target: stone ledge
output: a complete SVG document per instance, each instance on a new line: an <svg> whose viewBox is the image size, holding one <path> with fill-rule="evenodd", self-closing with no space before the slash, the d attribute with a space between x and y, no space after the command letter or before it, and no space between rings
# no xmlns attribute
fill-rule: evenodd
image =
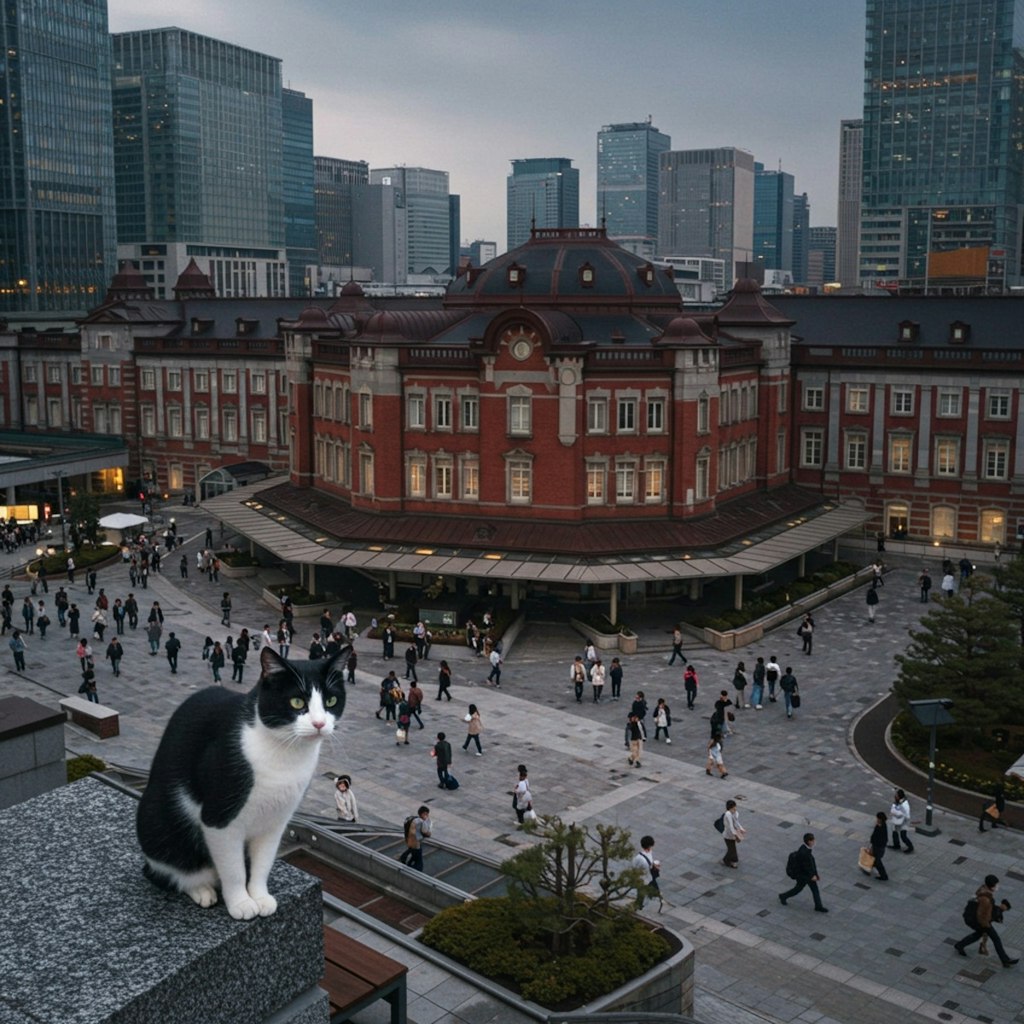
<svg viewBox="0 0 1024 1024"><path fill-rule="evenodd" d="M322 910L319 881L281 862L274 866L269 886L279 903L277 914L245 923L231 919L221 904L203 911L183 895L161 892L142 876L142 859L134 832L135 799L87 778L0 813L0 832L5 838L4 856L0 862L0 888L5 894L5 927L0 932L0 1015L6 1021L60 1021L64 1024L151 1024L155 1021L187 1021L191 1024L259 1024L317 986L323 967Z"/></svg>

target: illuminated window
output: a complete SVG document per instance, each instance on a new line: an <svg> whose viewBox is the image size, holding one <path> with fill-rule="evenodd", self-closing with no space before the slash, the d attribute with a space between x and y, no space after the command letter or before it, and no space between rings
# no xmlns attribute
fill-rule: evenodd
<svg viewBox="0 0 1024 1024"><path fill-rule="evenodd" d="M198 407L195 412L195 419L196 439L208 440L210 436L210 416L209 409L202 407Z"/></svg>
<svg viewBox="0 0 1024 1024"><path fill-rule="evenodd" d="M434 483L433 496L438 499L450 499L453 495L453 463L450 457L441 458L435 457L433 469L434 477Z"/></svg>
<svg viewBox="0 0 1024 1024"><path fill-rule="evenodd" d="M461 470L461 492L463 500L479 500L479 463L475 460L467 460L462 463Z"/></svg>
<svg viewBox="0 0 1024 1024"><path fill-rule="evenodd" d="M413 456L408 459L408 493L410 497L424 497L426 493L426 458L422 456Z"/></svg>
<svg viewBox="0 0 1024 1024"><path fill-rule="evenodd" d="M889 445L889 472L894 473L911 473L912 442L911 438L903 436L895 436L890 438Z"/></svg>
<svg viewBox="0 0 1024 1024"><path fill-rule="evenodd" d="M1006 517L1004 511L997 509L984 509L980 512L979 521L979 535L982 543L993 544L997 543L1004 544L1006 537Z"/></svg>
<svg viewBox="0 0 1024 1024"><path fill-rule="evenodd" d="M954 508L947 506L936 506L931 513L931 534L934 539L945 540L956 538L956 512Z"/></svg>
<svg viewBox="0 0 1024 1024"><path fill-rule="evenodd" d="M532 497L532 465L530 461L523 459L511 459L508 463L508 501L515 504L526 504L530 502Z"/></svg>
<svg viewBox="0 0 1024 1024"><path fill-rule="evenodd" d="M604 462L592 462L587 464L586 473L587 504L603 504L605 500L605 490L606 468Z"/></svg>
<svg viewBox="0 0 1024 1024"><path fill-rule="evenodd" d="M618 462L615 467L616 485L616 502L620 504L629 504L634 502L636 497L636 462Z"/></svg>
<svg viewBox="0 0 1024 1024"><path fill-rule="evenodd" d="M1009 440L988 440L984 442L983 461L983 471L985 479L994 480L1006 480L1008 473L1009 447Z"/></svg>
<svg viewBox="0 0 1024 1024"><path fill-rule="evenodd" d="M959 439L951 438L938 438L935 445L935 474L942 476L958 476L960 471L959 461L960 443Z"/></svg>
<svg viewBox="0 0 1024 1024"><path fill-rule="evenodd" d="M659 503L664 500L665 492L665 464L661 461L651 461L645 465L645 493L644 498L647 503Z"/></svg>

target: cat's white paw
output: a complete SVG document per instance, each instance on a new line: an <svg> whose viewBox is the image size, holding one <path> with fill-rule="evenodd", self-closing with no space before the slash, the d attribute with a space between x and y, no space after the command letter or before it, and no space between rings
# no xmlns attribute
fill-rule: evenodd
<svg viewBox="0 0 1024 1024"><path fill-rule="evenodd" d="M259 912L260 916L269 916L275 913L277 906L277 901L270 893L253 897L259 908Z"/></svg>
<svg viewBox="0 0 1024 1024"><path fill-rule="evenodd" d="M206 885L199 885L187 890L187 895L201 907L206 908L210 907L216 904L218 900L217 890L212 886Z"/></svg>
<svg viewBox="0 0 1024 1024"><path fill-rule="evenodd" d="M259 903L247 895L233 903L230 903L226 906L231 917L238 920L250 920L260 915L261 911Z"/></svg>

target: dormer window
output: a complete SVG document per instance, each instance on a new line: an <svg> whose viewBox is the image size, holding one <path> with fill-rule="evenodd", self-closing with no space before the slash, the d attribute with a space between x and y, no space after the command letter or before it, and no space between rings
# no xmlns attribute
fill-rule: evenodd
<svg viewBox="0 0 1024 1024"><path fill-rule="evenodd" d="M514 262L507 267L506 273L508 286L514 288L521 288L523 284L526 274L525 268Z"/></svg>
<svg viewBox="0 0 1024 1024"><path fill-rule="evenodd" d="M956 321L950 324L949 335L950 342L956 344L962 344L968 342L970 335L970 325L961 321Z"/></svg>
<svg viewBox="0 0 1024 1024"><path fill-rule="evenodd" d="M917 341L919 334L919 324L912 321L901 321L898 327L898 335L899 341L905 343Z"/></svg>
<svg viewBox="0 0 1024 1024"><path fill-rule="evenodd" d="M595 274L593 266L589 262L585 262L579 269L579 280L582 287L586 288L590 288L594 286Z"/></svg>
<svg viewBox="0 0 1024 1024"><path fill-rule="evenodd" d="M637 272L640 279L643 284L648 287L653 285L655 277L655 269L652 264L648 262L644 265L638 268Z"/></svg>

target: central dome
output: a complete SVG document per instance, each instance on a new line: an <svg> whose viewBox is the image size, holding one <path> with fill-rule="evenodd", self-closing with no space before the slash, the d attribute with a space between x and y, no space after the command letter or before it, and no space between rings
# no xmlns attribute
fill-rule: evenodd
<svg viewBox="0 0 1024 1024"><path fill-rule="evenodd" d="M653 311L676 312L681 308L681 300L670 270L660 269L609 239L604 228L533 228L528 242L490 261L481 268L471 267L450 284L444 301L447 308L488 305L513 305L548 307L639 306L649 313Z"/></svg>

